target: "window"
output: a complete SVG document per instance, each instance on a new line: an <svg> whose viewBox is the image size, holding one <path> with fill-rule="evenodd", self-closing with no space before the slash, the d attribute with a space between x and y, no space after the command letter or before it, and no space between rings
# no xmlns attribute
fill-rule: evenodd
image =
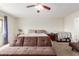
<svg viewBox="0 0 79 59"><path fill-rule="evenodd" d="M0 19L0 33L2 33L2 19Z"/></svg>

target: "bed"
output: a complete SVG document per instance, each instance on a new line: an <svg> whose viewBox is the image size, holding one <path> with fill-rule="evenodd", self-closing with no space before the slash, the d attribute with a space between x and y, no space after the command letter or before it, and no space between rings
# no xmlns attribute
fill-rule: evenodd
<svg viewBox="0 0 79 59"><path fill-rule="evenodd" d="M53 47L27 47L29 46L25 47L11 47L8 45L5 46L1 48L0 49L0 56L56 56L55 49L54 51Z"/></svg>
<svg viewBox="0 0 79 59"><path fill-rule="evenodd" d="M57 55L53 46L52 45L51 41L47 35L43 33L29 33L27 34L26 34L18 36L18 38L12 41L8 44L0 48L0 56L56 56Z"/></svg>

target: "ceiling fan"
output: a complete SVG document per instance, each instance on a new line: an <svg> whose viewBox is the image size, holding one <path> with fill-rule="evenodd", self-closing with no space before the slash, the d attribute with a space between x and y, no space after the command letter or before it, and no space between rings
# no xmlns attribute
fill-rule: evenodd
<svg viewBox="0 0 79 59"><path fill-rule="evenodd" d="M36 5L29 5L25 7L29 8L32 7L36 7L37 9L37 13L39 13L41 9L51 10L52 9L48 6L44 4L37 3Z"/></svg>

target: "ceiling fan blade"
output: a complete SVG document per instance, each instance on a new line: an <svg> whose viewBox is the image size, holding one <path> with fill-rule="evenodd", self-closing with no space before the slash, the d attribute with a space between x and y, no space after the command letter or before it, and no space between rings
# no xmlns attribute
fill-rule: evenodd
<svg viewBox="0 0 79 59"><path fill-rule="evenodd" d="M28 8L37 6L35 5L30 5L25 7L27 7Z"/></svg>
<svg viewBox="0 0 79 59"><path fill-rule="evenodd" d="M44 8L48 10L52 9L51 8L47 6L43 5L42 4L43 8Z"/></svg>

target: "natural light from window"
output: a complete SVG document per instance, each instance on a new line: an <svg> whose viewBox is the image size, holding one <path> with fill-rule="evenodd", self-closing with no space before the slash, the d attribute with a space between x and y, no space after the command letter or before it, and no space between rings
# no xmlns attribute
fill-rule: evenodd
<svg viewBox="0 0 79 59"><path fill-rule="evenodd" d="M2 20L0 20L0 34L2 31Z"/></svg>

